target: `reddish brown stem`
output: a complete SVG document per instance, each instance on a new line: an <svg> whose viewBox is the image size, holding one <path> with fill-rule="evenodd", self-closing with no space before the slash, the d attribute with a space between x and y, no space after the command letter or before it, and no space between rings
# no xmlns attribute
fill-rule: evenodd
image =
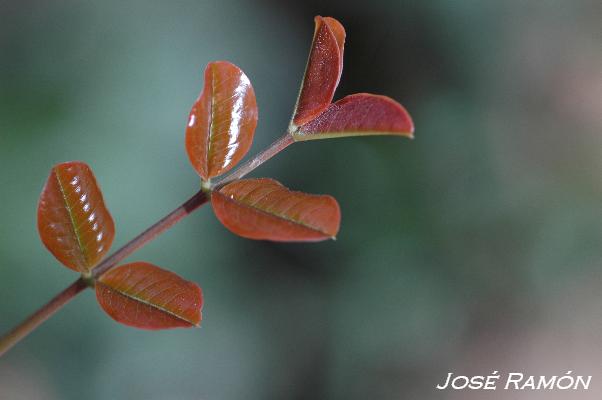
<svg viewBox="0 0 602 400"><path fill-rule="evenodd" d="M141 247L155 238L201 206L209 200L207 195L202 189L180 206L108 257L94 268L90 277L80 278L20 324L0 339L0 356L1 356L82 291L96 279ZM294 142L291 134L287 133L252 159L241 165L230 174L211 186L214 188L218 188L230 182L243 177Z"/></svg>
<svg viewBox="0 0 602 400"><path fill-rule="evenodd" d="M52 299L45 305L0 339L0 357L22 339L46 320L87 287L87 284L81 277L69 286Z"/></svg>
<svg viewBox="0 0 602 400"><path fill-rule="evenodd" d="M86 279L82 278L77 280L7 334L0 338L0 357L21 340L88 286L96 278L113 267L122 260L147 243L168 229L208 201L206 193L199 191L187 201L125 245L103 261L94 269L91 277Z"/></svg>
<svg viewBox="0 0 602 400"><path fill-rule="evenodd" d="M243 177L290 145L294 142L293 136L287 132L284 135L274 142L267 148L253 158L242 164L231 173L227 175L223 178L215 182L212 186L213 190L218 188Z"/></svg>
<svg viewBox="0 0 602 400"><path fill-rule="evenodd" d="M140 234L110 256L102 261L99 265L94 268L91 277L95 279L113 267L118 263L144 245L155 238L208 201L208 198L205 192L200 191L176 209L156 223Z"/></svg>

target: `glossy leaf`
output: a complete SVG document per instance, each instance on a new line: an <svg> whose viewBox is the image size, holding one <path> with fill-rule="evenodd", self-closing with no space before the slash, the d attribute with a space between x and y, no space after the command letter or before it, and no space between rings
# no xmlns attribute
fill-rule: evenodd
<svg viewBox="0 0 602 400"><path fill-rule="evenodd" d="M411 117L403 106L388 97L363 93L348 96L330 105L327 110L315 119L300 127L292 135L296 141L352 136L383 135L395 135L413 138L414 127Z"/></svg>
<svg viewBox="0 0 602 400"><path fill-rule="evenodd" d="M113 241L115 230L113 220L104 203L103 197L92 172L88 165L82 162L66 162L53 167L40 196L38 207L38 230L42 241L49 251L63 264L69 268L82 273L87 273L98 263L109 249Z"/></svg>
<svg viewBox="0 0 602 400"><path fill-rule="evenodd" d="M342 73L345 36L345 31L342 25L334 18L317 16L315 20L315 27L314 36L305 72L290 129L292 132L298 126L302 125L316 117L326 109L331 102Z"/></svg>
<svg viewBox="0 0 602 400"><path fill-rule="evenodd" d="M194 104L190 113L186 131L186 149L191 163L202 179L206 181L231 169L245 156L251 146L258 116L255 94L252 86L247 76L236 66L226 61L216 61L208 64L205 71L205 79L204 88L201 94Z"/></svg>
<svg viewBox="0 0 602 400"><path fill-rule="evenodd" d="M171 272L145 262L134 262L110 270L101 276L95 284L97 299L102 308L115 320L126 325L151 330L198 326L201 322L202 294L201 289L194 283L183 279Z"/></svg>
<svg viewBox="0 0 602 400"><path fill-rule="evenodd" d="M213 208L217 217L225 227L234 233L245 238L278 241L318 241L336 237L340 223L340 212L339 205L333 197L325 195L313 195L289 190L275 180L264 178L235 181L212 193L211 199Z"/></svg>

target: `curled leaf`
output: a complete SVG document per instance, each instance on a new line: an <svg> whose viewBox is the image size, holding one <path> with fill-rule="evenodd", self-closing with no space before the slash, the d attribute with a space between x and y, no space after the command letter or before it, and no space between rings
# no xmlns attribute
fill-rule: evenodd
<svg viewBox="0 0 602 400"><path fill-rule="evenodd" d="M303 125L317 116L325 110L331 102L342 73L345 36L345 31L343 27L335 18L316 16L314 36L306 68L290 129L292 131L297 126Z"/></svg>
<svg viewBox="0 0 602 400"><path fill-rule="evenodd" d="M251 146L257 122L258 114L254 90L248 78L240 68L226 61L216 61L208 64L205 71L205 81L203 91L192 107L186 130L186 149L191 163L202 179L206 181L231 169L245 156Z"/></svg>
<svg viewBox="0 0 602 400"><path fill-rule="evenodd" d="M97 299L103 310L116 321L126 325L138 328L152 330L198 326L201 321L201 311L203 302L201 289L194 283L186 280L171 272L145 262L134 262L110 270L101 276L95 284Z"/></svg>
<svg viewBox="0 0 602 400"><path fill-rule="evenodd" d="M278 241L319 241L335 237L338 231L340 223L340 212L339 205L333 197L325 195L313 195L289 190L275 180L264 178L235 181L212 193L211 199L213 208L217 217L224 226L234 233L245 238Z"/></svg>
<svg viewBox="0 0 602 400"><path fill-rule="evenodd" d="M404 107L389 97L364 93L347 96L329 106L320 116L300 127L292 134L295 141L352 136L383 135L392 135L413 137L414 127L411 117Z"/></svg>
<svg viewBox="0 0 602 400"><path fill-rule="evenodd" d="M88 273L102 258L109 249L113 241L115 230L113 220L105 205L101 191L89 166L82 162L75 161L59 164L53 167L40 196L37 215L39 235L46 248L63 264L69 268L82 273Z"/></svg>

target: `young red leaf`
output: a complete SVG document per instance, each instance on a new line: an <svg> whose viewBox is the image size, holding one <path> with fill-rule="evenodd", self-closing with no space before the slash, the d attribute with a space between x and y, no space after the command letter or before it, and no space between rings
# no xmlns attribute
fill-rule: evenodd
<svg viewBox="0 0 602 400"><path fill-rule="evenodd" d="M194 283L183 279L171 272L145 262L134 262L110 270L101 276L95 284L97 300L105 312L118 322L138 328L152 330L198 326L201 321L201 311L203 302L201 289Z"/></svg>
<svg viewBox="0 0 602 400"><path fill-rule="evenodd" d="M298 126L303 125L317 116L325 110L331 102L340 79L343 66L343 56L345 36L345 29L335 18L316 16L314 36L305 72L290 129L292 132Z"/></svg>
<svg viewBox="0 0 602 400"><path fill-rule="evenodd" d="M258 116L255 94L252 86L247 76L236 66L226 61L216 61L208 64L205 71L205 81L203 91L194 104L190 113L186 133L186 149L191 163L202 179L206 181L231 169L245 156L251 146Z"/></svg>
<svg viewBox="0 0 602 400"><path fill-rule="evenodd" d="M245 238L278 241L319 241L335 237L338 231L340 223L340 212L339 205L333 197L325 195L313 195L289 190L275 180L264 178L235 181L212 193L211 198L213 208L217 217L224 226L234 233Z"/></svg>
<svg viewBox="0 0 602 400"><path fill-rule="evenodd" d="M363 93L348 96L332 104L318 117L292 132L293 138L298 141L350 136L383 135L392 135L413 137L414 127L411 117L403 106L388 97Z"/></svg>
<svg viewBox="0 0 602 400"><path fill-rule="evenodd" d="M82 273L88 273L102 258L109 249L113 241L115 229L113 220L105 205L101 191L91 170L88 165L82 162L66 162L53 167L40 196L37 215L38 221L38 231L42 241L48 250L63 264L69 268Z"/></svg>

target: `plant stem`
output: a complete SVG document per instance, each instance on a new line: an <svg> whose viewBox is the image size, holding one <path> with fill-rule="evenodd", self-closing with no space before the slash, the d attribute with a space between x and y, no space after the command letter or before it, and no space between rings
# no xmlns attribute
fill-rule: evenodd
<svg viewBox="0 0 602 400"><path fill-rule="evenodd" d="M80 278L56 296L7 334L0 338L0 357L52 315L88 286L88 282L94 280L113 267L122 260L144 245L158 236L208 201L208 197L205 192L199 191L187 201L156 223L136 237L103 261L93 269L92 276L88 279Z"/></svg>
<svg viewBox="0 0 602 400"><path fill-rule="evenodd" d="M82 278L79 278L29 317L0 339L0 357L9 350L17 343L35 329L56 312L87 287L87 285Z"/></svg>
<svg viewBox="0 0 602 400"><path fill-rule="evenodd" d="M187 201L105 259L93 269L90 277L81 277L39 309L7 334L0 338L0 357L37 327L61 308L98 278L128 256L158 236L208 201L208 196L205 191L200 190ZM294 142L293 137L287 132L266 149L250 160L242 164L231 173L210 186L214 190L246 175Z"/></svg>
<svg viewBox="0 0 602 400"><path fill-rule="evenodd" d="M295 142L292 135L287 132L285 134L274 142L267 148L253 158L242 164L232 172L221 179L212 184L212 189L215 190L233 181L243 177L290 145Z"/></svg>
<svg viewBox="0 0 602 400"><path fill-rule="evenodd" d="M104 260L92 270L92 278L97 278L128 256L147 243L155 238L208 201L208 198L205 192L201 190L180 206L163 218L140 234L110 256Z"/></svg>

